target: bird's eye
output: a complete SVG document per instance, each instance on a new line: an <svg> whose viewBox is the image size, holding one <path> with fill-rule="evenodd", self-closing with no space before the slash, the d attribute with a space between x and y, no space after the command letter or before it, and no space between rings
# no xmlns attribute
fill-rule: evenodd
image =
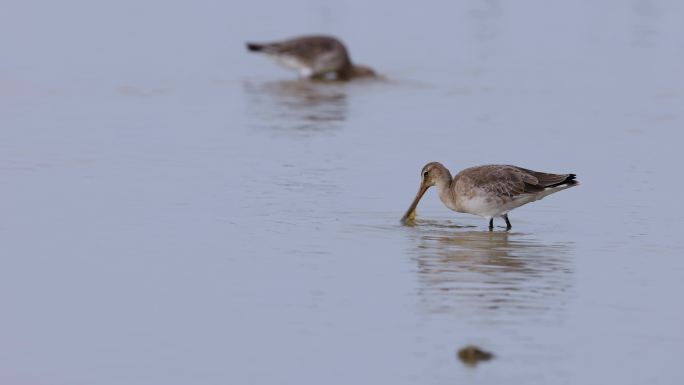
<svg viewBox="0 0 684 385"><path fill-rule="evenodd" d="M428 175L428 171L426 171L423 173L423 176L425 179Z"/></svg>

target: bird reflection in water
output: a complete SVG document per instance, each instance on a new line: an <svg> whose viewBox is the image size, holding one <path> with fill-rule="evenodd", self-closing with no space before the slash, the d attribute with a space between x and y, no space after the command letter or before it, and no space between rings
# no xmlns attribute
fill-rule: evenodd
<svg viewBox="0 0 684 385"><path fill-rule="evenodd" d="M306 132L323 131L338 128L346 118L347 112L347 97L345 85L339 82L313 82L298 80L292 81L278 81L259 83L245 82L244 87L249 97L251 114L257 121L256 126L274 129L292 129Z"/></svg>
<svg viewBox="0 0 684 385"><path fill-rule="evenodd" d="M419 296L423 304L430 313L446 312L476 314L476 318L495 322L501 321L501 315L545 317L563 310L571 283L572 268L568 256L572 243L544 243L526 234L518 233L477 231L459 227L433 224L423 221L419 229L426 231L418 235L415 252L418 265Z"/></svg>

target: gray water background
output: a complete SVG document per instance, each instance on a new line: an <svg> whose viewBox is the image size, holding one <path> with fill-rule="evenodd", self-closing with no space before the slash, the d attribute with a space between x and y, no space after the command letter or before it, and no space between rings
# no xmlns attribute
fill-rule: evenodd
<svg viewBox="0 0 684 385"><path fill-rule="evenodd" d="M674 0L494 1L271 1L99 2L69 0L9 2L0 14L0 383L9 385L260 384L682 384L684 240L682 236L682 152L684 121L684 3ZM447 211L431 190L418 208L418 226L404 227L397 222L418 188L422 165L439 160L454 172L477 164L508 163L545 171L576 173L583 184L512 212L513 232L486 232L486 219ZM295 81L296 75L244 50L245 40L267 40L320 31L343 37L355 59L385 74L385 81L314 85ZM471 369L458 362L455 351L471 342L495 353L495 359Z"/></svg>

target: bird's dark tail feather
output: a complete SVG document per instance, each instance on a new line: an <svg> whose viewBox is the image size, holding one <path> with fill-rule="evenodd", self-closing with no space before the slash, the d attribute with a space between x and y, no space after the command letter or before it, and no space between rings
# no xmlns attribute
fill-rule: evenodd
<svg viewBox="0 0 684 385"><path fill-rule="evenodd" d="M576 179L576 174L568 174L568 175L563 181L550 185L544 187L548 188L557 187L563 185L575 185L579 183Z"/></svg>
<svg viewBox="0 0 684 385"><path fill-rule="evenodd" d="M265 46L263 44L251 43L246 43L246 46L249 51L258 52L262 51L263 50Z"/></svg>

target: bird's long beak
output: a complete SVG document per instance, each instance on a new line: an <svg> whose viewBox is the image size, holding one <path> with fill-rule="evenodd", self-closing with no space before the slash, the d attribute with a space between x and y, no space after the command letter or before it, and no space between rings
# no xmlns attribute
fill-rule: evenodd
<svg viewBox="0 0 684 385"><path fill-rule="evenodd" d="M430 186L423 183L421 183L419 190L414 200L404 215L401 219L401 224L406 224L412 222L415 218L416 208L420 200Z"/></svg>

